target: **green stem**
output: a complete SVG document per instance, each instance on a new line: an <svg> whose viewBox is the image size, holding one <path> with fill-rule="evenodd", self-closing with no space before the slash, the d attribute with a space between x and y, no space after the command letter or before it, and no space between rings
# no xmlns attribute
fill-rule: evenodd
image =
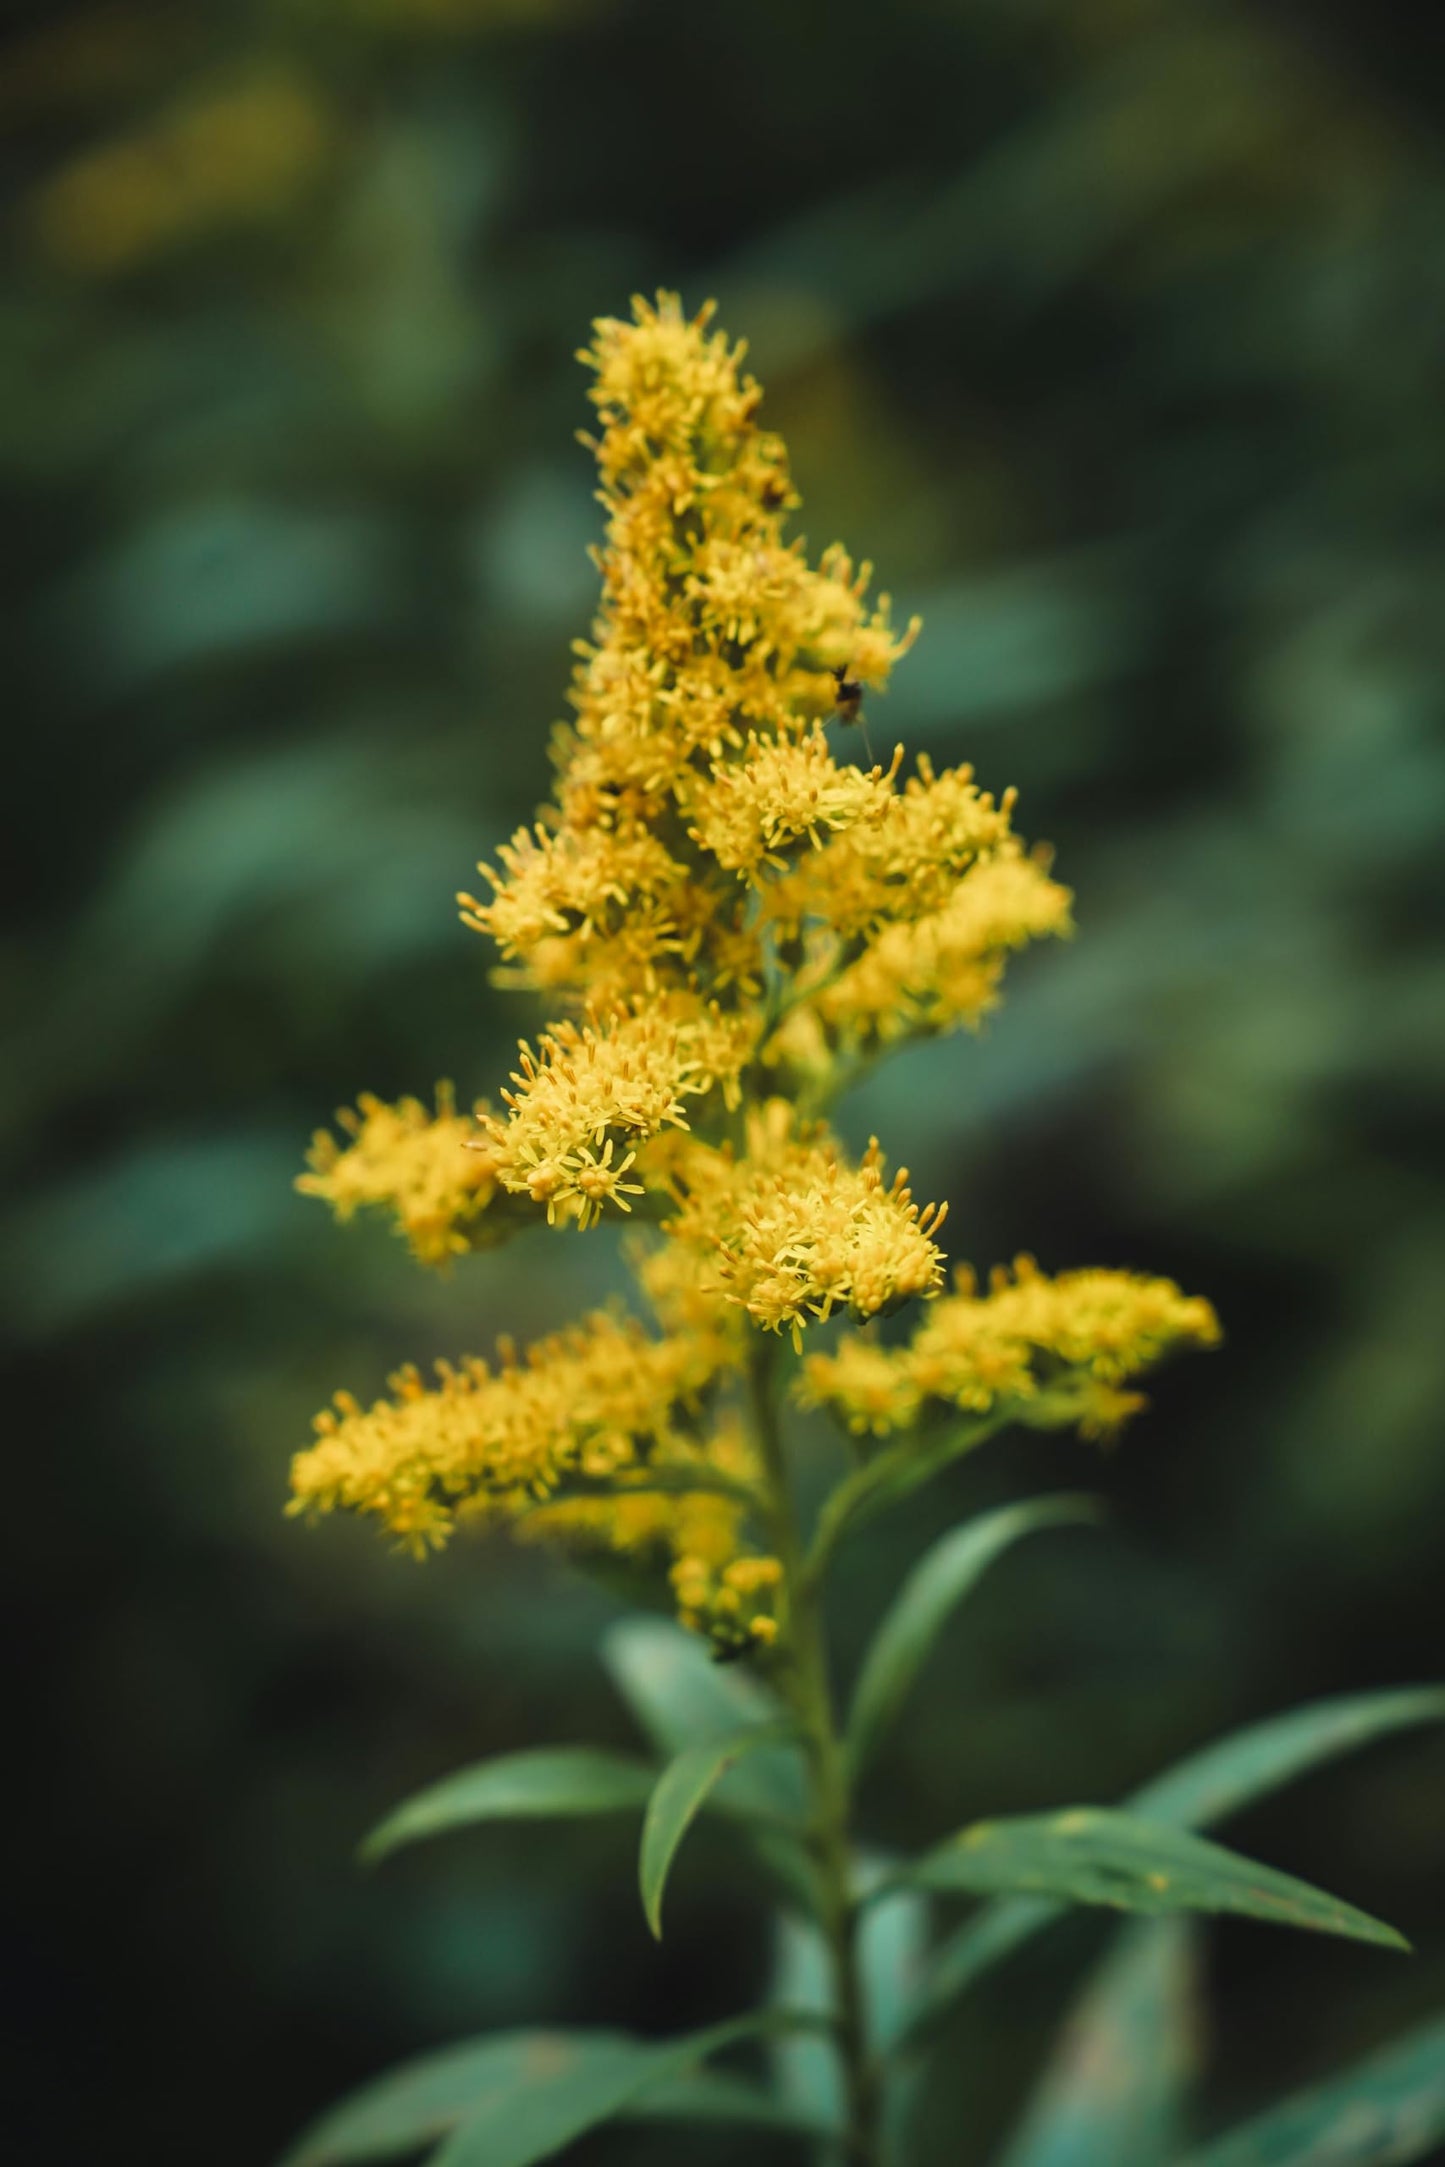
<svg viewBox="0 0 1445 2167"><path fill-rule="evenodd" d="M812 1589L819 1585L841 1539L882 1504L902 1498L1019 1417L1011 1406L950 1428L940 1438L922 1439L912 1435L901 1445L884 1450L854 1469L832 1492L825 1501L812 1542L801 1564L803 1586Z"/></svg>
<svg viewBox="0 0 1445 2167"><path fill-rule="evenodd" d="M868 2050L856 1937L858 1920L853 1888L850 1780L830 1687L819 1580L804 1572L804 1550L788 1477L773 1392L774 1340L760 1332L753 1347L749 1372L754 1424L769 1493L771 1536L784 1571L787 1608L784 1623L786 1662L781 1681L807 1746L812 1804L810 1839L818 1874L822 1926L832 1962L840 2055L843 2065L852 2156L862 2167L879 2167L879 2097Z"/></svg>

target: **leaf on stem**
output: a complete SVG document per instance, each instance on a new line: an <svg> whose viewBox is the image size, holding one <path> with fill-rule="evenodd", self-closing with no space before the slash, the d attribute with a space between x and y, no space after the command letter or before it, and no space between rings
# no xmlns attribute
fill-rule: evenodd
<svg viewBox="0 0 1445 2167"><path fill-rule="evenodd" d="M626 2119L640 2121L680 2121L773 2130L818 2138L836 2135L835 2126L797 2105L779 2098L750 2080L704 2067L696 2067L652 2085L620 2111Z"/></svg>
<svg viewBox="0 0 1445 2167"><path fill-rule="evenodd" d="M440 2142L433 2167L532 2167L656 2090L666 2092L692 2068L739 2041L770 2033L817 2027L819 2019L806 2013L775 2011L735 2019L661 2044L610 2031L525 2030L500 2033L415 2059L369 2084L318 2120L286 2155L280 2167L329 2167L408 2156Z"/></svg>
<svg viewBox="0 0 1445 2167"><path fill-rule="evenodd" d="M904 1870L907 1882L936 1890L986 1894L1022 1890L1080 1903L1148 1913L1187 1911L1233 1913L1391 1948L1409 1948L1396 1930L1312 1886L1180 1829L1115 1810L1088 1807L973 1824Z"/></svg>
<svg viewBox="0 0 1445 2167"><path fill-rule="evenodd" d="M403 1846L479 1822L507 1819L579 1817L644 1808L656 1778L656 1771L640 1759L588 1748L555 1748L497 1756L461 1770L416 1794L391 1814L363 1841L359 1856L373 1864Z"/></svg>
<svg viewBox="0 0 1445 2167"><path fill-rule="evenodd" d="M1076 2003L1020 2128L996 2167L1155 2167L1180 2155L1187 2094L1199 2061L1197 1930L1186 1917L1134 1920L1123 1928Z"/></svg>
<svg viewBox="0 0 1445 2167"><path fill-rule="evenodd" d="M968 1594L994 1560L1026 1534L1050 1527L1099 1521L1103 1514L1097 1501L1081 1495L1059 1495L994 1510L948 1532L932 1547L908 1577L874 1637L854 1693L847 1727L847 1751L853 1775L859 1775L906 1695L951 1610Z"/></svg>
<svg viewBox="0 0 1445 2167"><path fill-rule="evenodd" d="M761 1748L784 1746L797 1735L793 1726L785 1721L755 1726L688 1747L673 1760L657 1780L646 1808L640 1852L639 1879L644 1911L654 1937L661 1940L661 1905L668 1874L683 1837L715 1786L741 1760Z"/></svg>
<svg viewBox="0 0 1445 2167"><path fill-rule="evenodd" d="M693 1745L725 1738L742 1728L781 1722L786 1714L780 1701L754 1673L737 1664L715 1663L698 1637L658 1618L639 1616L624 1619L607 1631L602 1642L603 1660L624 1700L657 1753L670 1757ZM807 1809L805 1784L796 1756L784 1750L755 1756L727 1778L717 1804L802 1821Z"/></svg>
<svg viewBox="0 0 1445 2167"><path fill-rule="evenodd" d="M1393 1732L1445 1718L1445 1687L1427 1686L1335 1697L1244 1728L1201 1750L1137 1791L1127 1803L1129 1809L1177 1827L1206 1827L1335 1757ZM1046 1898L1020 1897L990 1903L943 1944L902 2031L913 2040L934 2023L962 1992L1059 1915L1062 1907Z"/></svg>
<svg viewBox="0 0 1445 2167"><path fill-rule="evenodd" d="M466 2042L410 2061L372 2081L319 2119L286 2155L280 2167L339 2167L339 2163L381 2160L414 2153L443 2139L474 2113L486 2115L495 2103L516 2101L531 2089L555 2081L576 2100L618 2081L624 2071L643 2070L646 2044L621 2033L518 2030Z"/></svg>
<svg viewBox="0 0 1445 2167"><path fill-rule="evenodd" d="M1298 2095L1189 2156L1186 2167L1408 2167L1429 2157L1445 2140L1445 2019L1437 2019L1334 2079Z"/></svg>

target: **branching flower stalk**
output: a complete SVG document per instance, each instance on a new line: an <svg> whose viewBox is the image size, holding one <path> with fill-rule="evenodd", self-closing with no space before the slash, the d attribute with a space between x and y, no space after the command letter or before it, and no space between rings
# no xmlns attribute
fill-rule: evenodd
<svg viewBox="0 0 1445 2167"><path fill-rule="evenodd" d="M832 1953L855 2157L874 2158L876 2105L857 1974L849 1775L830 1696L822 1612L826 1567L842 1537L1007 1423L1113 1433L1142 1405L1131 1383L1166 1353L1217 1338L1213 1311L1166 1280L1099 1268L1047 1276L1025 1257L981 1287L964 1267L945 1285L942 1204L920 1204L875 1143L851 1155L825 1113L858 1073L912 1040L979 1026L996 1004L1010 953L1070 929L1070 895L1013 831L1014 795L983 792L968 769L848 760L855 686L879 693L920 629L893 630L886 596L869 603L870 570L833 546L815 563L783 531L797 500L782 442L762 428L742 350L666 295L598 325L588 350L605 539L596 556L603 596L590 639L578 643L570 721L553 735L553 797L461 901L465 922L500 951L500 980L541 1000L553 1021L521 1046L507 1087L463 1113L445 1087L431 1106L366 1098L315 1144L303 1187L346 1216L373 1207L389 1215L422 1263L442 1267L539 1224L572 1232L625 1223L642 1310L604 1309L528 1348L397 1375L373 1406L340 1394L292 1469L292 1510L366 1513L419 1557L471 1521L591 1558L620 1553L667 1588L681 1624L762 1675L792 1711L806 1745L822 1928ZM826 1409L848 1447L848 1465L809 1539L794 1514L783 1430L787 1406ZM912 1332L885 1338L881 1321L907 1309Z"/></svg>

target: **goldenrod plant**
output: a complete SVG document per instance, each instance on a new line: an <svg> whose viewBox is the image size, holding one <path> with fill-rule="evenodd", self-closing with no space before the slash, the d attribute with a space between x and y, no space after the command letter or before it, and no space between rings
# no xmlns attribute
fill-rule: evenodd
<svg viewBox="0 0 1445 2167"><path fill-rule="evenodd" d="M588 350L604 528L599 616L576 651L571 722L555 732L553 798L461 900L465 923L497 947L501 981L537 996L551 1015L491 1104L361 1101L316 1142L302 1186L347 1218L363 1208L387 1214L421 1263L442 1268L542 1221L561 1237L623 1227L638 1307L601 1310L533 1345L397 1374L373 1406L341 1393L292 1467L292 1511L365 1513L419 1557L470 1523L653 1576L679 1625L643 1616L614 1627L606 1652L651 1749L635 1758L578 1746L508 1755L464 1770L404 1805L369 1839L370 1855L492 1818L637 1813L642 1906L655 1934L677 1847L700 1810L720 1810L776 1892L789 1959L775 2003L702 2033L657 2043L608 2032L507 2032L410 2063L327 2115L295 2148L294 2167L431 2152L436 2167L527 2167L607 2119L645 2115L792 2131L827 2161L910 2161L909 2102L938 2017L1068 1904L1142 1914L1091 1991L1094 2016L1167 2001L1184 1913L1230 1912L1398 1950L1402 1937L1359 1909L1210 1841L1198 1831L1333 1753L1445 1712L1445 1694L1424 1687L1321 1704L1225 1739L1117 1807L1086 1805L969 1825L916 1858L884 1857L860 1844L854 1797L942 1624L989 1565L1023 1536L1095 1518L1088 1498L1046 1495L946 1532L898 1590L841 1711L826 1642L829 1566L870 1521L1011 1424L1112 1437L1143 1404L1137 1381L1160 1360L1219 1340L1210 1303L1164 1279L1095 1266L1048 1275L1026 1256L980 1283L966 1264L946 1272L943 1202L918 1202L877 1141L852 1154L829 1118L853 1082L910 1040L975 1027L995 1008L1011 952L1070 931L1070 895L970 769L852 759L861 711L914 641L840 546L813 562L783 529L797 502L783 443L764 428L742 349L667 294L599 324ZM1263 2122L1190 2156L1202 2167L1302 2160L1331 2117L1366 2099L1398 2148L1349 2155L1404 2161L1400 2131L1445 2133L1445 2032L1435 2029L1321 2095ZM803 1515L789 1418L808 1407L837 1425L836 1483ZM773 2084L710 2067L728 2047L772 2040ZM1163 2162L1181 2155L1163 2120L1098 2157ZM1028 2123L1010 2162L1044 2161L1058 2088ZM931 1899L984 1899L952 1937L928 1938Z"/></svg>

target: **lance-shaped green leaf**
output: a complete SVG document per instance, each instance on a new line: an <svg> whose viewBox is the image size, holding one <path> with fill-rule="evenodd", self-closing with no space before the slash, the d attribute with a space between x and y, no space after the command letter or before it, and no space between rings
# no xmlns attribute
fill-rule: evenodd
<svg viewBox="0 0 1445 2167"><path fill-rule="evenodd" d="M932 1547L908 1577L874 1637L855 1690L848 1723L847 1748L853 1773L860 1772L901 1704L951 1610L967 1595L995 1559L1028 1533L1051 1527L1097 1521L1102 1517L1098 1502L1079 1495L1062 1495L1005 1507L951 1530Z"/></svg>
<svg viewBox="0 0 1445 2167"><path fill-rule="evenodd" d="M587 1748L555 1748L501 1755L461 1770L418 1793L397 1809L365 1839L360 1856L373 1864L404 1845L483 1821L536 1818L567 1818L643 1809L656 1779L656 1771L639 1759Z"/></svg>
<svg viewBox="0 0 1445 2167"><path fill-rule="evenodd" d="M713 1662L702 1640L659 1618L639 1616L622 1620L603 1636L603 1659L619 1691L657 1752L669 1758L696 1744L722 1739L745 1727L781 1722L785 1712L780 1701L756 1675L740 1665ZM785 1750L751 1756L723 1785L717 1804L801 1822L807 1810L806 1788L798 1758Z"/></svg>
<svg viewBox="0 0 1445 2167"><path fill-rule="evenodd" d="M988 1894L1023 1890L1079 1903L1147 1913L1177 1912L1232 1913L1401 1950L1409 1946L1391 1927L1312 1886L1185 1831L1111 1809L1085 1807L973 1824L904 1870L905 1881L939 1891Z"/></svg>
<svg viewBox="0 0 1445 2167"><path fill-rule="evenodd" d="M613 2118L649 2090L664 2085L731 2044L777 2027L777 2017L766 2013L727 2022L668 2044L647 2048L631 2059L620 2055L610 2068L599 2061L572 2079L563 2071L544 2072L508 2097L493 2095L482 2109L470 2111L434 2156L433 2167L534 2167L534 2163L551 2158L589 2130ZM784 2029L798 2020L784 2019Z"/></svg>
<svg viewBox="0 0 1445 2167"><path fill-rule="evenodd" d="M1194 1754L1132 1795L1128 1807L1154 1820L1184 1827L1206 1827L1338 1756L1391 1733L1445 1718L1445 1687L1431 1686L1335 1697L1244 1728ZM1061 1906L1044 1898L1018 1896L987 1905L943 1944L903 2026L902 2037L917 2038L973 1983L1060 1915Z"/></svg>
<svg viewBox="0 0 1445 2167"><path fill-rule="evenodd" d="M410 2155L447 2137L472 2111L485 2112L493 2100L509 2100L554 2076L570 2084L579 2097L591 2084L609 2082L626 2067L645 2073L646 2043L619 2032L515 2030L464 2042L412 2060L372 2081L319 2118L287 2153L280 2167L341 2167L341 2163L375 2161Z"/></svg>
<svg viewBox="0 0 1445 2167"><path fill-rule="evenodd" d="M603 1637L603 1657L619 1691L658 1753L668 1758L695 1744L722 1740L742 1728L782 1722L785 1712L779 1698L747 1667L715 1663L698 1637L656 1617L638 1616L622 1620ZM801 1912L817 1913L820 1898L811 1859L799 1839L807 1810L806 1784L798 1754L776 1746L751 1755L724 1776L711 1803L718 1811L741 1820L748 1848Z"/></svg>
<svg viewBox="0 0 1445 2167"><path fill-rule="evenodd" d="M668 1874L683 1837L715 1786L739 1762L756 1750L784 1745L796 1735L791 1725L785 1721L755 1726L688 1747L673 1760L657 1780L646 1808L640 1849L639 1880L645 1915L654 1937L661 1939L661 1904Z"/></svg>
<svg viewBox="0 0 1445 2167"><path fill-rule="evenodd" d="M1445 1719L1445 1686L1432 1685L1331 1698L1257 1723L1203 1749L1138 1789L1129 1800L1130 1809L1179 1826L1208 1827L1326 1760L1357 1749L1390 1732Z"/></svg>
<svg viewBox="0 0 1445 2167"><path fill-rule="evenodd" d="M695 2067L654 2084L620 2110L628 2121L688 2122L770 2130L817 2139L833 2137L836 2129L801 2107L779 2097L751 2080L706 2067Z"/></svg>
<svg viewBox="0 0 1445 2167"><path fill-rule="evenodd" d="M1180 2155L1188 2091L1198 2064L1197 1952L1194 1922L1177 1917L1130 1921L1081 1993L1017 2133L996 2167L1155 2167Z"/></svg>
<svg viewBox="0 0 1445 2167"><path fill-rule="evenodd" d="M655 2088L664 2088L733 2043L765 2033L816 2027L819 2019L787 2010L730 2021L670 2042L648 2042L617 2031L518 2030L494 2034L415 2059L373 2081L319 2119L286 2155L281 2167L334 2167L410 2156L440 2142L447 2167L530 2167Z"/></svg>
<svg viewBox="0 0 1445 2167"><path fill-rule="evenodd" d="M1437 2019L1340 2076L1297 2096L1190 2155L1185 2167L1408 2167L1433 2155L1445 2141L1445 2019Z"/></svg>

